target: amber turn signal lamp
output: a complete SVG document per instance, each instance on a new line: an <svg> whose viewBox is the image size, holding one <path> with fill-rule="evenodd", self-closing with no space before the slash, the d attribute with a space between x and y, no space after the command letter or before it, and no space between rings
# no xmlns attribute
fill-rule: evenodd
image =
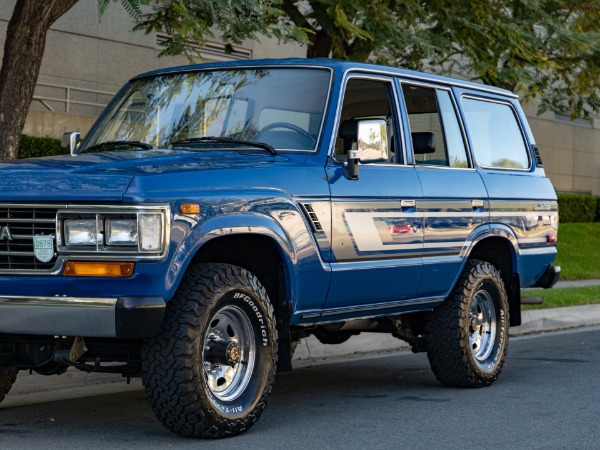
<svg viewBox="0 0 600 450"><path fill-rule="evenodd" d="M200 208L199 204L182 204L179 209L181 214L199 214L200 212Z"/></svg>
<svg viewBox="0 0 600 450"><path fill-rule="evenodd" d="M133 274L135 263L131 262L86 262L68 261L65 266L63 273L64 276L80 276L103 277L128 277Z"/></svg>

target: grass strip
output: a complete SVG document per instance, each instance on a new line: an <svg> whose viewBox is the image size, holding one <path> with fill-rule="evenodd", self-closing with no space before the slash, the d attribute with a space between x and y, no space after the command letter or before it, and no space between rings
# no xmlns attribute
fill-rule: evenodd
<svg viewBox="0 0 600 450"><path fill-rule="evenodd" d="M600 222L592 223L562 223L559 225L558 242L558 252L556 263L562 267L561 280L600 279Z"/></svg>
<svg viewBox="0 0 600 450"><path fill-rule="evenodd" d="M539 289L522 291L522 296L532 297L539 296L543 297L543 303L540 305L523 305L522 309L537 309L574 306L581 305L596 304L600 303L600 286L587 286L589 287L567 288Z"/></svg>

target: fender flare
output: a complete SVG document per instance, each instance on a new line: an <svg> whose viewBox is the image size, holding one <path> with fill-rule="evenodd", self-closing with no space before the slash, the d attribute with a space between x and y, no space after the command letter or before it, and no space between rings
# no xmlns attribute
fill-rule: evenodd
<svg viewBox="0 0 600 450"><path fill-rule="evenodd" d="M308 234L311 239L299 239L291 235L278 220L271 216L254 212L242 212L212 217L191 227L171 258L166 279L167 301L174 295L176 289L189 265L204 245L212 241L223 237L244 234L262 236L272 240L279 251L283 263L287 298L291 299L295 268L298 263L300 252L306 252L309 246L318 257L318 250L313 236L308 227L302 214L293 203L289 202L289 208L284 212L287 220L296 220L295 226L296 234ZM304 242L303 247L298 241Z"/></svg>
<svg viewBox="0 0 600 450"><path fill-rule="evenodd" d="M511 255L512 269L513 273L518 273L518 260L519 248L517 236L511 228L503 224L494 223L478 226L469 236L467 240L469 244L465 249L462 256L464 256L463 267L476 245L486 239L493 237L498 237L503 239L508 243L511 250Z"/></svg>

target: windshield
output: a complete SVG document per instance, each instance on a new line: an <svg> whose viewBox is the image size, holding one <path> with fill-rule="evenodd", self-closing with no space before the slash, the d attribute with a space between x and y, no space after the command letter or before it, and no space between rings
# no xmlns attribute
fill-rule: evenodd
<svg viewBox="0 0 600 450"><path fill-rule="evenodd" d="M265 143L278 150L310 151L315 150L323 119L330 81L330 71L320 69L271 68L267 69L242 69L169 74L133 81L128 89L113 103L101 122L85 144L87 148L111 141L132 141L146 143L155 148L206 147L224 147L210 140L186 141L201 137L221 137L239 140Z"/></svg>

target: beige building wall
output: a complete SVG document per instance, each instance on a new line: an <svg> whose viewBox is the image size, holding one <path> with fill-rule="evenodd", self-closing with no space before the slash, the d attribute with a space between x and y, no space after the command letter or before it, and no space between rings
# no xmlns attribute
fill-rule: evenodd
<svg viewBox="0 0 600 450"><path fill-rule="evenodd" d="M580 120L570 122L566 119L557 118L553 113L546 113L540 116L535 115L535 106L531 105L525 108L531 128L540 151L546 173L552 181L555 188L558 192L600 195L600 119L588 121Z"/></svg>
<svg viewBox="0 0 600 450"><path fill-rule="evenodd" d="M97 0L80 0L75 6L56 22L48 33L46 47L34 98L26 127L26 133L42 134L57 137L65 130L87 132L90 124L117 91L129 78L140 73L165 67L190 64L184 56L158 58L161 48L158 44L162 37L156 33L146 34L142 31L132 31L134 24L130 17L119 3L111 3L103 17L99 17ZM205 62L235 59L297 57L306 57L306 49L296 44L280 45L277 40L264 38L260 41L246 41L236 47L234 55L225 54L221 43L216 38L203 53ZM0 48L4 47L7 26L14 8L15 0L0 0ZM38 112L57 113L55 118Z"/></svg>
<svg viewBox="0 0 600 450"><path fill-rule="evenodd" d="M48 33L47 44L35 97L25 128L27 134L58 137L65 131L79 131L84 135L112 95L131 77L143 72L169 66L189 64L183 56L158 58L160 35L132 31L133 22L119 3L112 3L101 20L98 15L97 0L81 0L57 22ZM525 108L544 162L545 170L558 192L588 193L600 195L600 121L571 123L556 118L551 112L537 117L534 104ZM279 44L276 40L264 39L260 41L246 41L236 49L235 55L231 56L218 52L221 45L216 39L204 53L205 61L251 58L305 57L306 49L296 44ZM0 47L4 45L6 29L16 0L0 0Z"/></svg>
<svg viewBox="0 0 600 450"><path fill-rule="evenodd" d="M83 135L88 132L95 121L97 117L88 115L79 115L37 110L30 110L24 127L23 134L34 136L44 136L60 138L64 132L73 131L79 131Z"/></svg>

